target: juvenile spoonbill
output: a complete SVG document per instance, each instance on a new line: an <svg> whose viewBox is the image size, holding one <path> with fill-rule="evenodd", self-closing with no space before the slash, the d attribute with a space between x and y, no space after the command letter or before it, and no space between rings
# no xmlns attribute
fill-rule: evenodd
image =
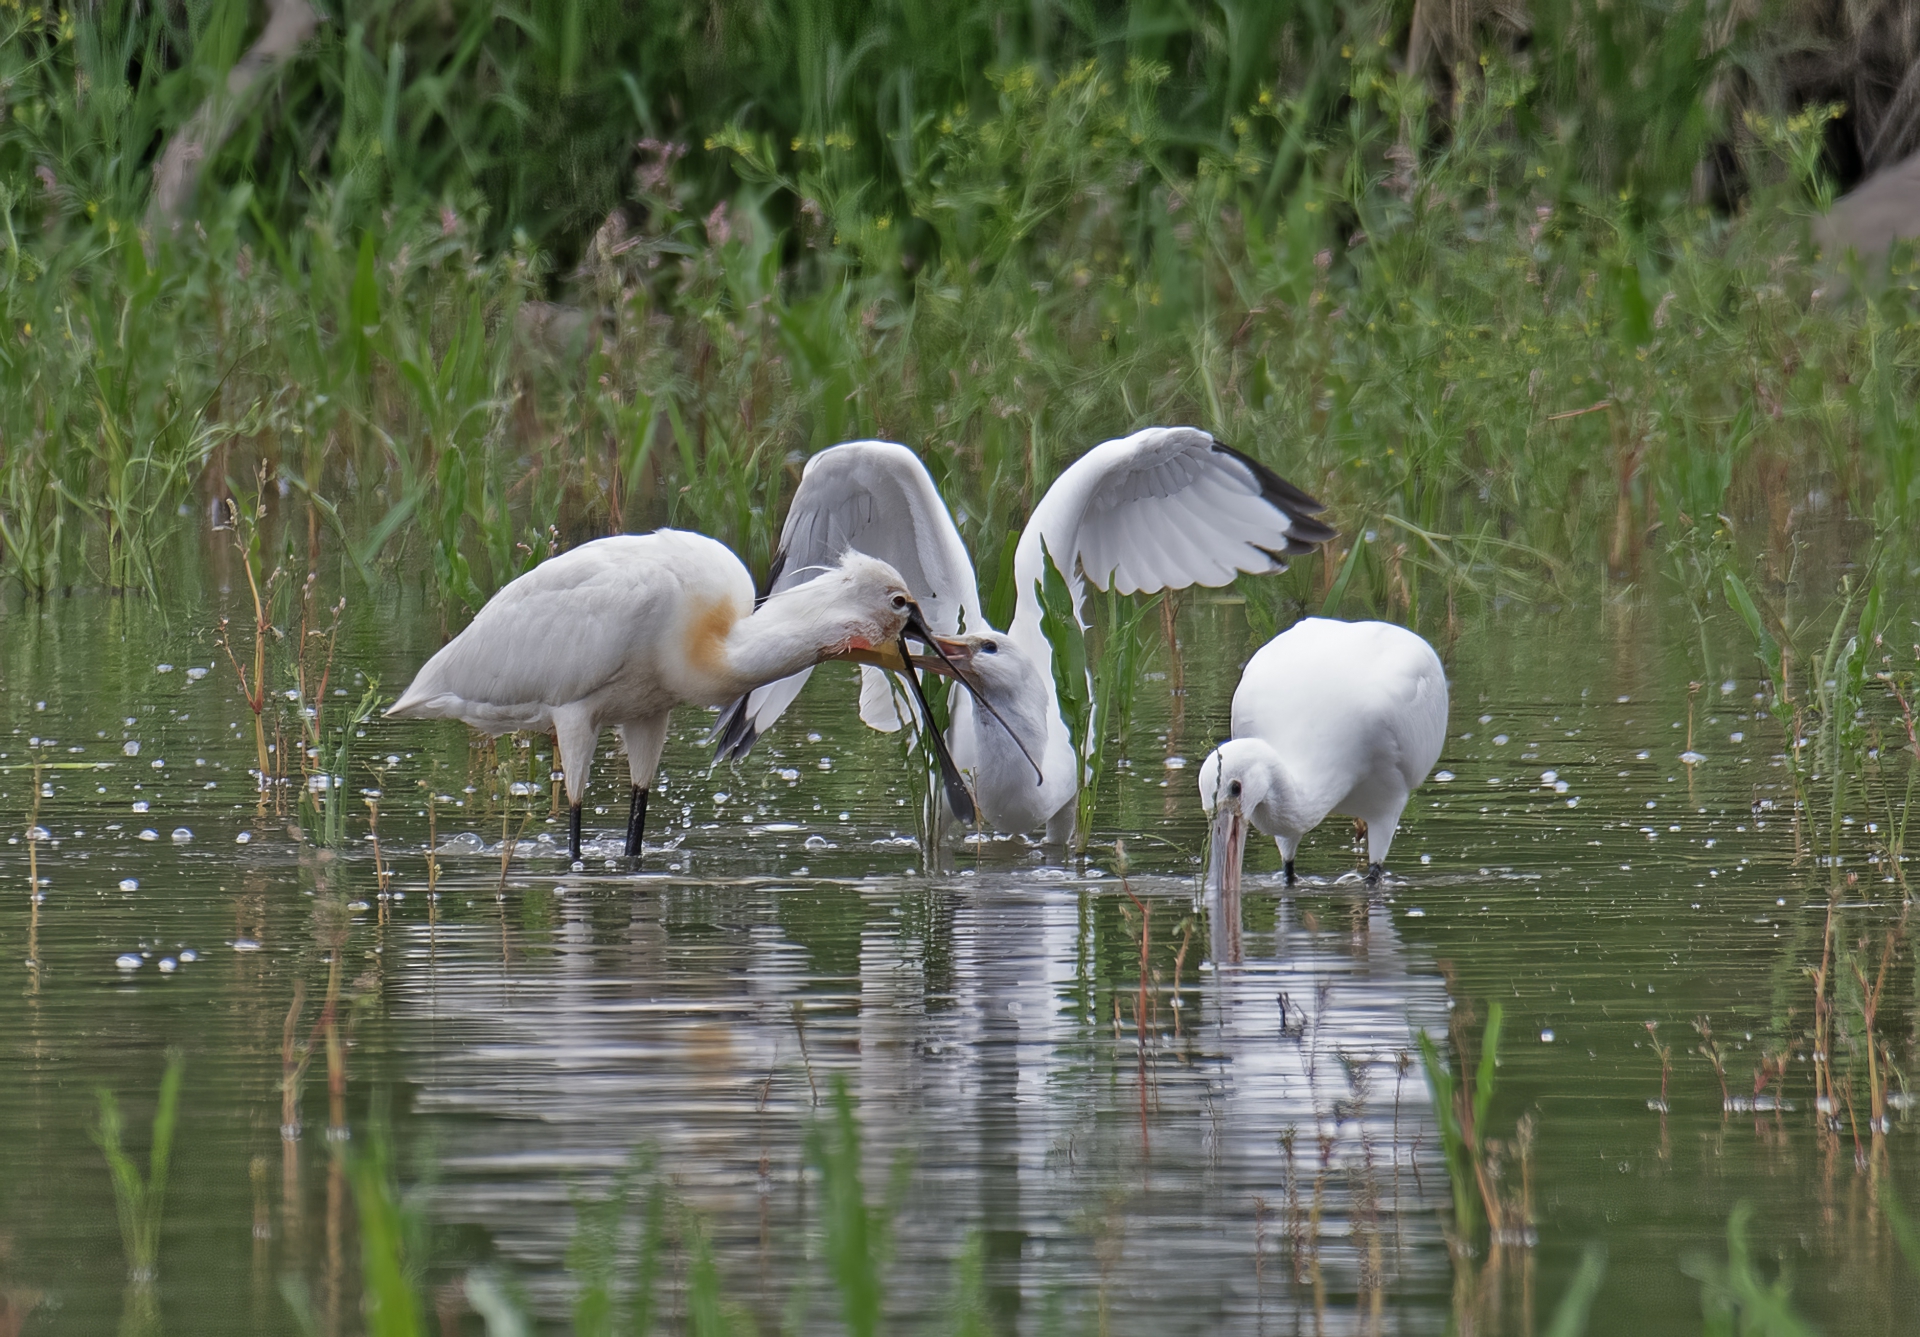
<svg viewBox="0 0 1920 1337"><path fill-rule="evenodd" d="M850 547L887 561L900 571L943 639L939 649L969 674L969 686L999 720L982 718L972 699L955 697L949 735L956 764L971 774L982 823L1005 833L1045 828L1048 843L1064 843L1072 834L1081 765L1059 705L1037 589L1048 553L1065 578L1084 628L1084 584L1125 594L1230 583L1239 572L1272 573L1335 535L1315 517L1322 505L1260 463L1193 427L1154 427L1096 446L1062 472L1035 507L1014 551L1016 603L1011 627L1003 632L986 624L968 550L922 461L904 445L868 440L831 447L810 458L785 521L771 589L785 593L809 578L811 568ZM807 680L805 671L755 690L726 713L716 736L720 757L738 760L791 703ZM876 672L864 672L859 713L870 726L891 732L902 724L886 681Z"/></svg>
<svg viewBox="0 0 1920 1337"><path fill-rule="evenodd" d="M1379 881L1405 804L1439 757L1447 728L1448 688L1443 667L1433 648L1414 632L1390 623L1307 618L1268 642L1247 663L1231 703L1231 739L1209 754L1199 772L1200 797L1212 823L1208 887L1237 892L1248 825L1277 838L1288 886L1295 881L1295 853L1302 838L1332 812L1365 821L1370 883Z"/></svg>
<svg viewBox="0 0 1920 1337"><path fill-rule="evenodd" d="M726 546L699 534L665 528L651 534L602 537L551 558L499 590L460 633L429 660L387 714L419 718L457 718L492 736L516 731L555 732L570 806L569 857L579 861L582 805L599 733L608 725L618 729L627 753L632 788L626 854L639 857L648 796L674 705L723 705L753 688L829 659L847 659L912 672L902 637L933 639L908 585L888 563L844 548L818 578L779 592L755 608L753 581L747 569Z"/></svg>

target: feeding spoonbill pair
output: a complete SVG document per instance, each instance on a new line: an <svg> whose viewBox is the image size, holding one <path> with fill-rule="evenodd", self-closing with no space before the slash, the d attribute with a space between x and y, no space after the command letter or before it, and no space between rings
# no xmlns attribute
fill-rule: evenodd
<svg viewBox="0 0 1920 1337"><path fill-rule="evenodd" d="M466 628L430 659L388 713L403 716L459 719L491 735L523 730L555 733L570 806L569 856L580 860L582 806L598 735L608 725L617 729L627 750L631 791L626 853L639 857L649 790L661 756L670 710L680 704L722 705L760 684L831 658L879 664L902 670L917 691L904 637L933 641L906 582L886 563L851 552L820 577L756 604L748 569L723 544L694 533L663 529L650 535L605 537L551 558L502 588ZM939 750L951 787L965 793L943 748Z"/></svg>
<svg viewBox="0 0 1920 1337"><path fill-rule="evenodd" d="M599 540L551 560L507 586L420 673L391 713L462 719L483 731L554 730L570 799L570 853L578 860L581 806L598 731L615 725L627 748L632 792L626 851L639 855L646 804L672 705L733 703L716 732L721 756L740 758L796 697L813 665L834 658L865 663L860 714L874 728L899 728L900 716L878 667L900 671L920 698L906 636L931 648L921 665L959 677L972 693L954 700L951 757L933 736L955 814L971 821L974 806L955 764L972 775L982 817L1000 831L1045 830L1054 842L1070 835L1081 770L1057 698L1037 588L1048 559L1066 580L1080 618L1086 582L1127 593L1229 583L1239 572L1270 572L1332 537L1315 501L1258 463L1193 428L1151 428L1095 448L1063 472L1037 506L1015 550L1016 609L1005 633L986 624L966 548L924 465L904 446L866 441L830 448L810 460L784 526L768 598L753 610L751 578L735 556L710 539L674 531ZM1339 730L1318 729L1307 749L1288 739L1284 713L1240 709L1260 656L1235 701L1235 733L1273 731L1316 782L1302 797L1281 801L1287 761L1228 745L1234 801L1256 781L1276 797L1235 804L1254 823L1281 836L1288 867L1300 834L1354 793L1391 792L1392 784L1366 780L1374 753L1344 760L1342 773L1361 782L1341 788L1316 750L1340 741ZM1259 676L1256 694L1323 679L1353 681L1342 658L1290 657ZM1406 779L1377 848L1380 863L1408 788L1426 773L1405 748L1389 748ZM1365 743L1381 722L1347 711L1347 740ZM1328 803L1301 828L1302 815L1324 798Z"/></svg>

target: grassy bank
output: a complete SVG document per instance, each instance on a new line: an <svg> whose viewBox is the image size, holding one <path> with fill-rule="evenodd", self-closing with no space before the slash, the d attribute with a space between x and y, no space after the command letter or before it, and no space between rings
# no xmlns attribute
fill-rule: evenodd
<svg viewBox="0 0 1920 1337"><path fill-rule="evenodd" d="M1916 499L1911 275L1874 300L1820 295L1805 223L1830 191L1821 164L1828 114L1744 118L1730 139L1747 195L1732 213L1689 203L1685 181L1716 126L1687 128L1636 102L1640 137L1555 112L1581 73L1490 57L1440 106L1428 80L1407 75L1393 13L1355 15L1289 84L1250 84L1202 135L1187 90L1209 67L1137 58L998 64L975 95L902 121L876 174L862 92L821 101L791 136L742 114L700 139L648 139L612 210L563 268L525 227L504 244L484 191L426 193L424 121L407 119L427 75L394 86L363 119L392 132L377 190L338 145L302 185L204 176L194 218L176 229L154 216L139 172L67 178L37 160L59 121L145 105L71 90L118 67L68 54L109 36L105 18L22 42L29 10L9 10L14 107L0 130L9 191L0 279L0 569L18 589L153 588L160 555L210 541L231 497L264 509L268 551L349 580L428 579L459 614L557 543L665 522L707 529L763 566L797 467L809 451L852 436L896 437L926 453L988 575L1039 488L1083 448L1149 421L1194 421L1255 452L1332 504L1345 534L1370 535L1353 590L1388 605L1516 580L1590 588L1588 572L1636 578L1673 567L1672 552L1731 546L1740 567L1784 577L1804 521L1838 515L1864 533L1908 521ZM96 158L140 128L96 123ZM1712 63L1664 89L1671 101L1712 73Z"/></svg>

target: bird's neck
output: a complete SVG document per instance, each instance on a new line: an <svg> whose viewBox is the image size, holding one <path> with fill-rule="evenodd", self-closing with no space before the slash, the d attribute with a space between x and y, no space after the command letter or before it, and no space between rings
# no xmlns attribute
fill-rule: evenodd
<svg viewBox="0 0 1920 1337"><path fill-rule="evenodd" d="M827 656L847 648L843 627L817 616L801 602L775 594L747 616L736 620L725 637L720 673L732 682L716 699L729 700L754 688L810 668Z"/></svg>
<svg viewBox="0 0 1920 1337"><path fill-rule="evenodd" d="M1266 795L1252 812L1253 824L1266 834L1297 839L1320 824L1346 794L1346 786L1338 777L1303 773L1292 767L1275 752L1264 759L1268 774Z"/></svg>

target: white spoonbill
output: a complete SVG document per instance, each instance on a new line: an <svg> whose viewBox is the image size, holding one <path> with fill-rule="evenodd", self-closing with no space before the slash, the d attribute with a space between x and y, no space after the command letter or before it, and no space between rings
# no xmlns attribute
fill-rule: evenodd
<svg viewBox="0 0 1920 1337"><path fill-rule="evenodd" d="M1051 844L1071 837L1081 766L1060 710L1036 587L1048 553L1068 583L1079 615L1086 582L1126 594L1229 583L1239 572L1274 573L1335 533L1313 517L1323 506L1258 462L1192 427L1154 427L1096 446L1062 472L1034 509L1015 550L1016 604L1011 627L1002 633L986 624L967 548L922 461L903 445L869 440L830 447L809 460L785 522L770 589L785 593L809 578L811 567L850 547L892 563L926 610L929 626L947 639L938 648L969 672L969 686L1005 723L982 719L972 700L955 697L950 734L954 759L971 776L982 822L1004 833L1044 828ZM741 758L793 700L806 680L805 672L756 690L726 714L716 736L722 758ZM864 673L860 714L874 728L896 730L901 724L884 678Z"/></svg>
<svg viewBox="0 0 1920 1337"><path fill-rule="evenodd" d="M661 755L670 710L680 704L721 705L758 686L829 659L849 659L903 669L912 677L902 636L932 640L906 581L886 562L843 549L825 574L755 604L752 577L726 546L696 533L664 529L651 534L604 537L552 557L499 590L463 631L431 658L388 713L419 718L457 718L492 736L515 731L555 732L570 805L569 851L579 861L582 805L599 733L609 725L618 729L627 752L632 790L626 853L639 857L648 795Z"/></svg>
<svg viewBox="0 0 1920 1337"><path fill-rule="evenodd" d="M1302 838L1332 812L1365 821L1370 882L1378 882L1408 796L1424 780L1441 752L1447 727L1448 689L1443 666L1431 645L1410 630L1384 622L1307 618L1271 640L1248 661L1231 703L1231 738L1207 757L1198 775L1202 804L1213 821L1207 882L1211 888L1238 891L1248 825L1277 838L1287 885L1295 881L1295 853Z"/></svg>

